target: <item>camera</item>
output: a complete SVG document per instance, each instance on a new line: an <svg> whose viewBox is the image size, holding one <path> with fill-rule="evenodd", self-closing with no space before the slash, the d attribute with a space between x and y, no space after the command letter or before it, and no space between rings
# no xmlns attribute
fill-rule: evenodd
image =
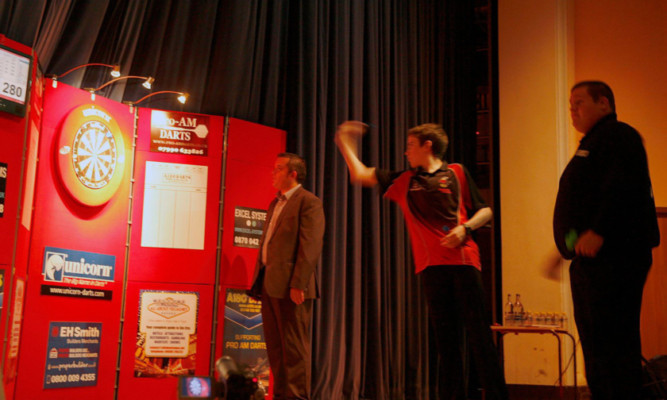
<svg viewBox="0 0 667 400"><path fill-rule="evenodd" d="M228 356L224 356L216 361L215 367L217 378L206 376L184 376L179 378L178 399L182 400L209 399L228 400L264 400L266 392L257 377L251 372L245 372L240 371L233 359Z"/></svg>
<svg viewBox="0 0 667 400"><path fill-rule="evenodd" d="M222 389L223 395L220 399L231 400L264 400L266 393L264 389L254 373L250 372L245 373L239 370L236 364L232 358L228 356L224 356L216 361L215 368L218 376L218 380Z"/></svg>

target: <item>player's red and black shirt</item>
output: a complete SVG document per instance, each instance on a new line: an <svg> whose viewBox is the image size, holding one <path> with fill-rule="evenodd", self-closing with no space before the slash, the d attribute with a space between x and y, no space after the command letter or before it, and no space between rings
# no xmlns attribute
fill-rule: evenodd
<svg viewBox="0 0 667 400"><path fill-rule="evenodd" d="M478 210L487 206L478 191L467 170L461 164L447 164L443 162L443 166L432 174L420 168L398 172L376 169L376 176L386 198L396 202L402 208L411 239L417 273L432 265L472 265L481 270L478 246L471 238L467 238L461 246L451 249L441 245L440 240L453 228L468 221L468 215L472 215Z"/></svg>

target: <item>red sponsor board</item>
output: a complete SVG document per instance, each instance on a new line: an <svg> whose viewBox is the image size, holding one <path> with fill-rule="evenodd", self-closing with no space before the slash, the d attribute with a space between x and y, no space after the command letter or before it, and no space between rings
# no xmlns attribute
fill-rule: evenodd
<svg viewBox="0 0 667 400"><path fill-rule="evenodd" d="M183 118L189 118L190 124L206 123L207 128L208 155L204 157L196 155L152 152L151 119L157 110L139 109L138 136L135 167L134 201L132 210L133 220L131 235L129 280L136 281L198 283L214 284L217 252L217 239L219 228L220 174L222 166L222 155L223 117L194 114L172 113L167 115L179 115Z"/></svg>
<svg viewBox="0 0 667 400"><path fill-rule="evenodd" d="M276 129L240 120L230 118L227 136L228 153L225 171L225 188L223 218L221 280L220 304L217 315L218 321L224 321L226 288L248 289L251 285L258 252L258 248L251 246L246 247L235 245L235 238L239 237L235 232L236 216L238 209L247 209L266 210L277 192L272 186L271 173L277 154L285 150L286 132ZM220 341L223 337L222 328L219 324L217 336ZM224 351L219 345L216 350L216 357L220 357Z"/></svg>
<svg viewBox="0 0 667 400"><path fill-rule="evenodd" d="M9 397L67 399L83 397L121 398L170 397L176 392L178 375L208 375L211 363L213 318L223 319L225 287L247 288L252 277L265 211L274 194L270 176L276 154L284 150L286 132L234 119L229 122L226 161L223 166L224 117L144 109L139 109L136 129L134 110L100 96L93 100L88 92L46 79L44 87L40 78L32 87L29 113L23 118L1 114L5 147L0 148L0 166L6 166L4 214L0 218L1 245L0 268L5 270L5 306L1 308L8 328L4 386ZM94 380L84 379L75 385L44 385L49 359L49 327L64 321L76 327L83 323L100 328L99 352L95 351L97 368ZM172 337L169 324L140 328L139 309L143 292L167 293L167 299L144 299L149 303L144 313L179 318L189 295L196 294L196 317L186 336ZM214 290L223 288L217 314L213 309ZM215 356L221 355L222 331L218 324ZM156 118L167 119L167 125L152 124ZM215 288L217 267L221 284ZM15 274L8 275L14 259ZM15 310L14 315L4 316L8 310ZM160 343L168 336L169 344ZM141 340L152 343L147 348ZM222 181L227 189L221 193ZM125 278L128 290L123 292Z"/></svg>
<svg viewBox="0 0 667 400"><path fill-rule="evenodd" d="M230 119L228 133L228 154L226 166L224 207L223 214L223 236L222 240L223 258L221 272L222 276L221 283L227 287L248 288L252 280L258 248L242 247L234 244L236 212L240 208L267 209L277 190L272 186L271 173L277 154L285 150L285 131L280 130L236 119Z"/></svg>
<svg viewBox="0 0 667 400"><path fill-rule="evenodd" d="M66 249L87 254L97 254L115 258L109 291L115 293L110 300L104 301L95 298L42 294L42 284L26 285L26 307L20 341L21 347L28 346L31 351L20 351L16 384L16 398L72 398L74 390L79 397L99 396L112 397L114 389L122 296L122 285L126 245L131 167L133 116L126 106L99 96L93 102L88 92L59 83L55 89L48 79L45 86L42 130L39 145L39 159L34 199L33 229L28 264L28 275L36 278L44 275L44 257L46 248ZM48 340L49 324L54 321L63 321L101 323L102 329L100 348L98 378L95 386L57 389L43 389L43 381ZM69 278L92 281L91 277L85 273L80 276Z"/></svg>
<svg viewBox="0 0 667 400"><path fill-rule="evenodd" d="M0 149L0 164L6 165L6 180L4 190L3 209L0 218L0 270L4 271L3 282L3 302L0 314L3 322L0 326L0 335L9 344L5 346L4 383L5 395L8 400L13 398L22 324L23 301L27 271L27 264L32 211L32 204L37 154L37 144L41 122L42 94L42 81L35 56L30 48L6 38L0 33L0 46L5 46L25 55L32 55L33 63L29 72L31 84L24 88L30 91L29 103L20 106L31 111L22 116L0 110L0 135L2 142ZM11 90L11 83L7 86L3 85L3 90Z"/></svg>

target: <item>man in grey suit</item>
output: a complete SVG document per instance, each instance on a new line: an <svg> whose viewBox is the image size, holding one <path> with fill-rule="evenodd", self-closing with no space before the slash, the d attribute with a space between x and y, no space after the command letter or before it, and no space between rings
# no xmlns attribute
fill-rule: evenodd
<svg viewBox="0 0 667 400"><path fill-rule="evenodd" d="M301 187L306 175L306 166L303 158L291 153L279 153L272 173L273 185L279 192L268 208L267 221L260 242L260 250L255 270L252 294L261 294L263 325L270 365L274 376L273 390L274 400L293 399L310 399L311 375L311 348L309 335L313 300L320 296L315 276L315 270L321 253L325 223L321 199Z"/></svg>

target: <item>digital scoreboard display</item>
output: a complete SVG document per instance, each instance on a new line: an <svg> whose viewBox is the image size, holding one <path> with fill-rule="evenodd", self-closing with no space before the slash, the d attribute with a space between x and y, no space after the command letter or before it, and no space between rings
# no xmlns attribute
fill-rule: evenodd
<svg viewBox="0 0 667 400"><path fill-rule="evenodd" d="M214 392L215 390L215 385L211 377L207 376L180 376L179 381L178 400L211 399L217 397Z"/></svg>
<svg viewBox="0 0 667 400"><path fill-rule="evenodd" d="M0 45L0 111L8 112L21 117L25 115L27 101L29 89L29 82L32 58L7 47Z"/></svg>

